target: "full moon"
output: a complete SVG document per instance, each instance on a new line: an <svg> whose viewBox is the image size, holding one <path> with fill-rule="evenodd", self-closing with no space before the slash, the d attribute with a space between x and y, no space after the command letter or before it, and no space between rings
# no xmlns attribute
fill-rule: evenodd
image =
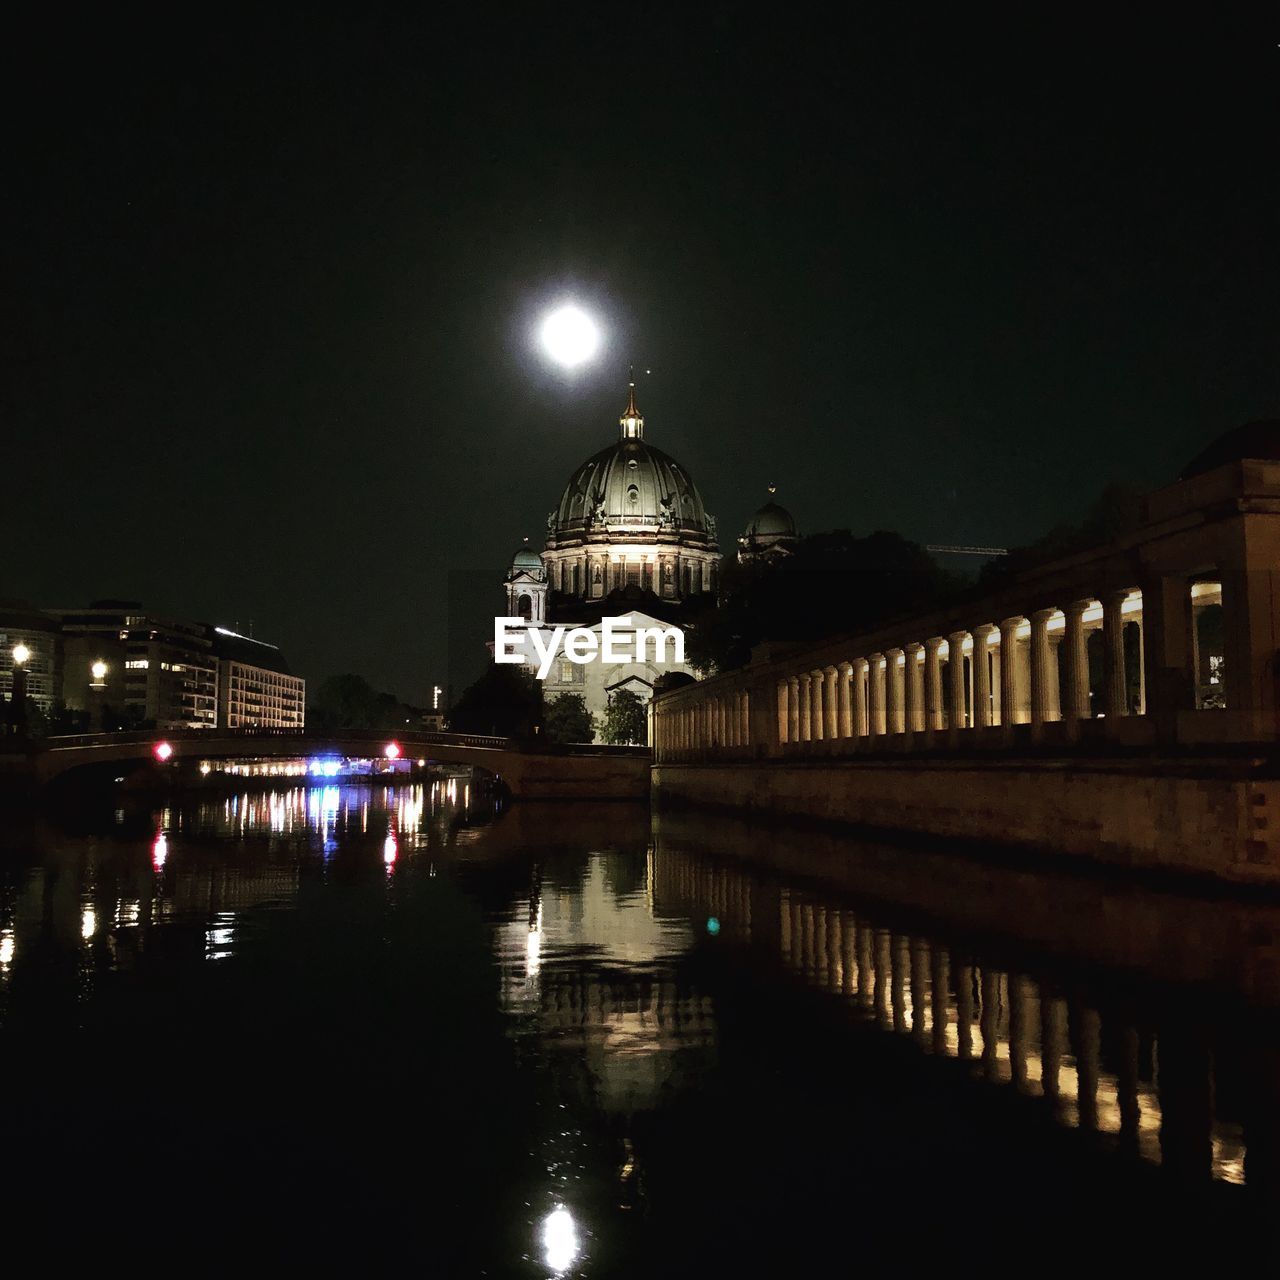
<svg viewBox="0 0 1280 1280"><path fill-rule="evenodd" d="M541 339L545 349L552 359L566 367L572 368L591 358L599 346L600 334L592 318L576 306L567 305L557 309L547 316L541 328Z"/></svg>

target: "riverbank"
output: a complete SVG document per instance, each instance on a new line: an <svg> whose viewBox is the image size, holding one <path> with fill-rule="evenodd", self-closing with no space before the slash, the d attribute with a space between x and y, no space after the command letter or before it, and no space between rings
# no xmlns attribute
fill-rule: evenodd
<svg viewBox="0 0 1280 1280"><path fill-rule="evenodd" d="M1206 757L1036 757L1021 758L915 757L658 763L652 771L654 801L661 806L695 806L729 812L875 832L895 832L1034 851L1042 857L1079 859L1094 863L1244 885L1280 886L1280 779L1272 755Z"/></svg>

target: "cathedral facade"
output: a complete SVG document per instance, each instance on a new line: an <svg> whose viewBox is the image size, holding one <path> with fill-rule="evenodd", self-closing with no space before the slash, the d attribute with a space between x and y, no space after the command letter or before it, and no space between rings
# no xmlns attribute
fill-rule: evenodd
<svg viewBox="0 0 1280 1280"><path fill-rule="evenodd" d="M615 441L583 462L571 475L556 506L547 516L545 547L539 552L526 541L512 558L504 582L508 618L519 618L527 631L541 631L545 648L556 626L583 627L599 632L602 618L630 617L630 624L615 635L663 626L682 627L693 608L718 593L721 561L715 517L709 514L693 478L679 462L647 441L632 379ZM611 696L626 688L648 704L658 679L673 672L695 677L692 667L668 653L655 659L650 654L644 661L575 663L561 654L543 682L547 699L566 693L581 695L597 724L603 721ZM757 511L738 542L738 560L743 563L770 561L792 553L799 536L791 513L774 501L775 486L769 485L769 500ZM528 666L537 669L532 644L522 646ZM634 654L633 641L619 647Z"/></svg>
<svg viewBox="0 0 1280 1280"><path fill-rule="evenodd" d="M556 507L548 514L545 548L539 553L526 543L514 556L505 579L508 616L522 619L528 628L550 632L557 624L598 629L602 618L630 616L632 629L681 624L691 602L717 590L720 558L714 517L709 515L694 480L679 462L647 442L632 380L615 443L589 457L572 473ZM669 653L662 658L618 664L573 662L561 656L543 685L548 699L563 693L580 694L597 723L603 719L610 698L621 689L631 690L647 705L657 679L672 672L695 673Z"/></svg>

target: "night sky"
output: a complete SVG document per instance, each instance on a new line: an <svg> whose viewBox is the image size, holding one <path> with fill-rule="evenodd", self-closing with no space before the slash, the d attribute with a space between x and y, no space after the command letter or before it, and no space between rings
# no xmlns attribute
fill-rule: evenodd
<svg viewBox="0 0 1280 1280"><path fill-rule="evenodd" d="M448 583L497 583L523 533L541 545L547 513L577 463L615 438L629 360L637 363L647 438L690 468L728 546L774 480L804 530L893 528L922 541L1016 545L1081 512L1108 480L1146 487L1166 481L1214 435L1247 419L1280 415L1277 32L1192 28L930 26L818 9L543 5L457 18L337 18L201 7L132 25L117 9L85 26L79 10L7 34L4 76L9 137L4 356L5 554L0 593L51 607L118 595L276 640L309 680L352 669L416 703L448 669ZM589 306L609 329L603 358L573 378L550 368L532 343L536 318L561 297ZM459 587L452 632L474 632L477 660L492 617Z"/></svg>

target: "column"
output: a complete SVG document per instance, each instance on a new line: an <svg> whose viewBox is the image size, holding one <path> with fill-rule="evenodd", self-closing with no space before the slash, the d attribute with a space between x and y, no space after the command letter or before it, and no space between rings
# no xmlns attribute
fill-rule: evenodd
<svg viewBox="0 0 1280 1280"><path fill-rule="evenodd" d="M885 673L883 668L884 654L875 653L868 656L869 708L869 722L868 731L871 738L882 736L886 730L885 703Z"/></svg>
<svg viewBox="0 0 1280 1280"><path fill-rule="evenodd" d="M908 733L922 732L925 727L923 664L920 659L923 649L922 644L913 642L904 647L905 661L904 677L905 691L905 728Z"/></svg>
<svg viewBox="0 0 1280 1280"><path fill-rule="evenodd" d="M1122 605L1128 594L1127 590L1108 592L1103 603L1103 624L1105 655L1106 689L1106 714L1108 718L1128 715L1123 628L1123 618Z"/></svg>
<svg viewBox="0 0 1280 1280"><path fill-rule="evenodd" d="M963 645L968 633L962 631L955 631L948 636L949 651L948 684L949 723L952 730L958 730L966 727L965 695L965 673Z"/></svg>
<svg viewBox="0 0 1280 1280"><path fill-rule="evenodd" d="M1045 723L1051 719L1051 690L1056 681L1057 671L1050 666L1053 656L1050 646L1048 626L1055 609L1038 609L1031 614L1030 656L1031 660L1031 720L1033 737L1040 737Z"/></svg>
<svg viewBox="0 0 1280 1280"><path fill-rule="evenodd" d="M798 677L792 677L788 678L788 731L787 742L793 744L801 741L800 733L801 727L800 700L801 691Z"/></svg>
<svg viewBox="0 0 1280 1280"><path fill-rule="evenodd" d="M999 625L1001 639L1000 644L1001 687L1000 708L1000 722L1007 738L1012 737L1012 727L1017 721L1017 710L1020 687L1017 658L1017 632L1022 620L1019 616L1002 620Z"/></svg>
<svg viewBox="0 0 1280 1280"><path fill-rule="evenodd" d="M925 645L924 683L925 691L925 728L929 731L937 731L943 727L943 709L940 648L944 640L940 637L933 637L926 640Z"/></svg>
<svg viewBox="0 0 1280 1280"><path fill-rule="evenodd" d="M1063 637L1061 632L1051 630L1048 634L1050 657L1049 667L1050 677L1048 687L1048 719L1053 722L1059 722L1063 719L1061 697L1061 645Z"/></svg>
<svg viewBox="0 0 1280 1280"><path fill-rule="evenodd" d="M751 725L751 719L750 694L749 690L742 690L739 694L739 724L740 728L738 740L740 746L750 746L752 742Z"/></svg>
<svg viewBox="0 0 1280 1280"><path fill-rule="evenodd" d="M784 679L777 682L777 710L778 736L779 742L784 744L789 741L788 694L788 682Z"/></svg>
<svg viewBox="0 0 1280 1280"><path fill-rule="evenodd" d="M990 642L995 629L991 623L982 623L972 629L973 645L972 659L973 671L973 725L978 728L989 728L993 723L992 695L990 667Z"/></svg>
<svg viewBox="0 0 1280 1280"><path fill-rule="evenodd" d="M838 737L849 738L853 736L853 664L847 661L838 664L839 677L837 699L837 725Z"/></svg>
<svg viewBox="0 0 1280 1280"><path fill-rule="evenodd" d="M853 664L853 676L851 682L851 696L853 716L853 731L856 738L866 737L870 731L868 719L866 688L869 677L869 664L867 658L859 658Z"/></svg>
<svg viewBox="0 0 1280 1280"><path fill-rule="evenodd" d="M811 741L820 741L824 739L824 723L823 706L824 674L820 669L811 672L809 686L811 702L810 720L811 732Z"/></svg>
<svg viewBox="0 0 1280 1280"><path fill-rule="evenodd" d="M798 677L799 707L799 731L798 740L806 743L811 741L811 709L810 676L806 672Z"/></svg>
<svg viewBox="0 0 1280 1280"><path fill-rule="evenodd" d="M1193 708L1195 704L1191 631L1190 583L1181 575L1144 578L1141 584L1143 606L1142 617L1146 714L1154 719L1159 737L1166 739L1174 737L1178 710Z"/></svg>
<svg viewBox="0 0 1280 1280"><path fill-rule="evenodd" d="M886 665L885 675L886 681L886 732L891 735L904 732L905 726L904 703L904 668L898 664L903 655L902 649L893 648L886 651L885 655Z"/></svg>
<svg viewBox="0 0 1280 1280"><path fill-rule="evenodd" d="M824 736L827 741L839 737L837 688L838 672L834 665L829 665L824 670L823 710L824 714Z"/></svg>
<svg viewBox="0 0 1280 1280"><path fill-rule="evenodd" d="M1090 600L1075 600L1064 608L1065 624L1061 653L1065 665L1064 684L1065 703L1062 709L1063 718L1067 723L1069 736L1076 737L1079 721L1090 717L1088 667L1086 636L1083 618L1090 605Z"/></svg>

